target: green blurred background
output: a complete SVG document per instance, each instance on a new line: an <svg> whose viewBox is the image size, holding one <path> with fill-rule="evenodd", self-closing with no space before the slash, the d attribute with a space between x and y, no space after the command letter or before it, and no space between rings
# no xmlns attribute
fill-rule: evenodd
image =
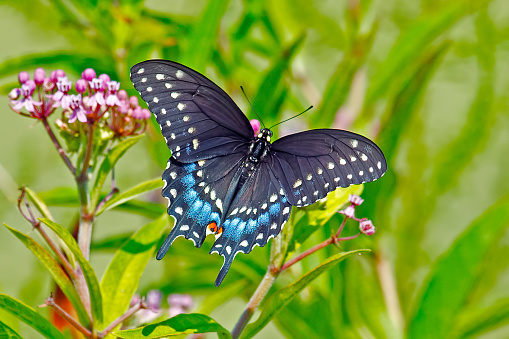
<svg viewBox="0 0 509 339"><path fill-rule="evenodd" d="M149 58L163 58L178 61L203 73L223 87L250 118L255 118L240 91L241 84L267 126L315 105L312 111L279 127L279 135L310 128L329 127L348 129L375 139L387 157L390 171L380 180L364 187L365 204L356 212L373 220L378 231L372 238L361 238L343 245L342 249L373 248L373 255L350 259L327 272L303 291L258 337L323 338L453 338L458 337L509 338L509 169L509 4L506 0L480 1L449 0L321 1L240 1L34 1L22 1L0 1L0 28L3 32L0 54L0 190L0 221L35 236L16 210L17 186L24 184L41 193L57 187L73 187L73 182L41 126L10 111L6 94L17 85L17 72L43 67L48 70L63 68L74 82L87 66L121 81L121 88L136 94L128 78L131 65ZM177 241L163 262L150 261L139 287L142 294L154 287L168 293L191 293L196 299L195 311L207 313L230 330L264 273L268 260L268 248L256 248L251 255L239 255L223 285L218 290L212 285L223 258L208 255L208 244L196 250L189 241ZM0 290L34 306L42 303L52 289L49 275L23 245L5 229L0 228ZM169 154L152 124L147 137L119 162L116 173L120 190L159 176ZM101 277L116 245L104 245L103 240L135 231L151 219L147 216L111 211L98 219L93 239L98 245L90 260ZM275 288L288 284L337 250L329 247L279 278ZM304 249L326 239L342 218L334 217L303 244ZM57 205L52 209L63 226L72 223L76 210ZM158 203L159 191L145 198ZM354 234L356 225L352 223L346 231ZM25 328L27 337L36 335Z"/></svg>

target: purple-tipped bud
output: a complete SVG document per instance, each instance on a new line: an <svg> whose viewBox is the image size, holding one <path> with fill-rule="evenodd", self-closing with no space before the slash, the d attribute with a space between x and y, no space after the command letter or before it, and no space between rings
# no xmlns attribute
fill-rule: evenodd
<svg viewBox="0 0 509 339"><path fill-rule="evenodd" d="M118 111L122 114L127 114L129 110L129 106L124 103L123 103L118 107Z"/></svg>
<svg viewBox="0 0 509 339"><path fill-rule="evenodd" d="M118 90L117 97L122 101L126 101L128 97L128 95L126 91L124 90L120 90L119 92Z"/></svg>
<svg viewBox="0 0 509 339"><path fill-rule="evenodd" d="M83 93L87 90L88 84L86 80L84 79L80 79L76 81L76 85L75 85L77 93Z"/></svg>
<svg viewBox="0 0 509 339"><path fill-rule="evenodd" d="M57 71L52 71L49 78L50 82L55 83L58 81Z"/></svg>
<svg viewBox="0 0 509 339"><path fill-rule="evenodd" d="M374 234L376 230L371 220L365 219L364 219L360 221L359 226L360 231L365 234L369 236L373 235Z"/></svg>
<svg viewBox="0 0 509 339"><path fill-rule="evenodd" d="M132 117L135 119L141 120L143 119L143 115L141 107L137 106L139 107L134 108L132 113Z"/></svg>
<svg viewBox="0 0 509 339"><path fill-rule="evenodd" d="M360 196L354 194L350 194L348 199L353 205L357 206L361 205L364 201Z"/></svg>
<svg viewBox="0 0 509 339"><path fill-rule="evenodd" d="M32 94L36 87L36 84L34 80L29 80L27 81L26 81L25 85L28 85L31 91Z"/></svg>
<svg viewBox="0 0 509 339"><path fill-rule="evenodd" d="M18 74L18 79L20 84L25 84L30 78L28 72L24 71L23 71Z"/></svg>
<svg viewBox="0 0 509 339"><path fill-rule="evenodd" d="M15 100L19 98L21 94L21 89L19 88L15 88L11 90L8 95L10 100Z"/></svg>
<svg viewBox="0 0 509 339"><path fill-rule="evenodd" d="M106 74L102 74L98 77L103 83L103 88L107 88L107 84L110 80L110 77Z"/></svg>
<svg viewBox="0 0 509 339"><path fill-rule="evenodd" d="M260 130L261 126L260 122L256 119L252 119L251 121L250 119L250 123L253 129L255 137L256 136L257 136Z"/></svg>
<svg viewBox="0 0 509 339"><path fill-rule="evenodd" d="M143 120L147 120L150 119L151 115L150 111L147 109L142 109L141 114L142 114L142 118Z"/></svg>
<svg viewBox="0 0 509 339"><path fill-rule="evenodd" d="M45 70L42 68L37 68L34 73L34 80L37 85L40 85L44 83L45 77Z"/></svg>
<svg viewBox="0 0 509 339"><path fill-rule="evenodd" d="M141 298L139 294L134 294L130 303L130 307L137 305L141 300Z"/></svg>
<svg viewBox="0 0 509 339"><path fill-rule="evenodd" d="M55 71L56 73L57 79L62 77L66 77L66 73L63 70L59 69Z"/></svg>
<svg viewBox="0 0 509 339"><path fill-rule="evenodd" d="M96 78L96 74L95 70L91 68L88 68L84 70L81 75L82 78L87 81L91 81L92 79Z"/></svg>
<svg viewBox="0 0 509 339"><path fill-rule="evenodd" d="M129 99L130 106L133 108L135 108L139 106L138 103L138 98L135 96L131 96Z"/></svg>
<svg viewBox="0 0 509 339"><path fill-rule="evenodd" d="M193 300L191 296L192 295L184 294L170 294L167 300L169 305L172 306L177 306L181 307L185 309L189 309L193 307Z"/></svg>
<svg viewBox="0 0 509 339"><path fill-rule="evenodd" d="M163 296L162 292L158 290L150 290L147 294L147 300L146 298L147 304L148 306L151 310L156 311L161 307L161 304Z"/></svg>
<svg viewBox="0 0 509 339"><path fill-rule="evenodd" d="M346 217L351 218L355 218L355 207L352 205L350 205L343 211L342 212Z"/></svg>

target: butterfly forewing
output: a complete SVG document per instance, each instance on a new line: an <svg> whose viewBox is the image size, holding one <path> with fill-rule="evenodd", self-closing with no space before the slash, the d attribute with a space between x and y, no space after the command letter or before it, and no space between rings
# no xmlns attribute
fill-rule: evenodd
<svg viewBox="0 0 509 339"><path fill-rule="evenodd" d="M179 161L188 163L216 156L231 154L239 144L250 142L253 138L253 132L248 120L227 94L211 81L202 75L180 64L164 60L149 60L133 66L131 70L131 80L143 99L147 102L152 113L154 113L173 156Z"/></svg>
<svg viewBox="0 0 509 339"><path fill-rule="evenodd" d="M295 206L304 206L315 202L325 197L330 192L339 187L347 187L353 184L359 184L376 180L385 174L387 167L384 155L377 145L367 138L348 131L327 129L307 131L287 136L277 140L271 145L271 164L275 174L282 185L290 203Z"/></svg>

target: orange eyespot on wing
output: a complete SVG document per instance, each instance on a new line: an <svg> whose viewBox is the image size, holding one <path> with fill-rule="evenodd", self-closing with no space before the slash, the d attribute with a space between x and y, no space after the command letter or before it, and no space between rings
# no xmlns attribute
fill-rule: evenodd
<svg viewBox="0 0 509 339"><path fill-rule="evenodd" d="M213 233L217 233L218 229L216 222L212 222L208 225L208 229Z"/></svg>

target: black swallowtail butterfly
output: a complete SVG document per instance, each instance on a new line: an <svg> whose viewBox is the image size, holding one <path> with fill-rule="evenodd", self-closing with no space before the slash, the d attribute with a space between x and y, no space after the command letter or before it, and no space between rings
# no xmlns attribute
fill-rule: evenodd
<svg viewBox="0 0 509 339"><path fill-rule="evenodd" d="M215 282L216 287L220 285L238 252L249 253L256 245L264 246L271 237L277 236L289 218L292 206L305 206L318 201L337 188L373 181L381 177L388 168L382 151L371 140L351 132L333 129L310 130L286 136L271 143L272 131L263 128L255 137L250 122L234 102L224 91L203 75L178 63L165 60L148 60L131 67L131 80L155 116L172 155L162 176L165 184L161 194L169 200L168 213L175 218L175 225L157 254L157 259L162 259L176 237L182 236L193 241L196 247L200 247L208 234L215 234L216 238L210 253L216 252L224 257L224 263Z"/></svg>

